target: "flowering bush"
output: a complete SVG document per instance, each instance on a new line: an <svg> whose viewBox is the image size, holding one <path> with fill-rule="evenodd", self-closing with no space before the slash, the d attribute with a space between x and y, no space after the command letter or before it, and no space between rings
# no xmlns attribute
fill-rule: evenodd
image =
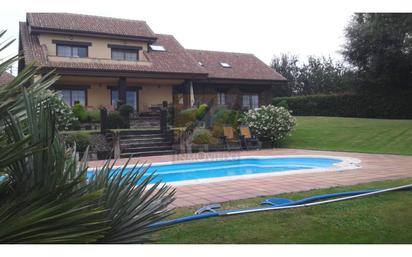
<svg viewBox="0 0 412 257"><path fill-rule="evenodd" d="M62 99L60 95L55 92L48 90L46 92L51 108L55 113L57 128L60 130L68 130L72 128L73 124L77 122L78 120L73 113L71 107L66 104Z"/></svg>
<svg viewBox="0 0 412 257"><path fill-rule="evenodd" d="M277 145L282 140L292 131L296 123L295 118L290 114L288 110L283 107L276 107L272 105L262 106L259 108L251 109L242 115L240 122L244 124L249 126L253 133L264 142L268 142L273 145Z"/></svg>

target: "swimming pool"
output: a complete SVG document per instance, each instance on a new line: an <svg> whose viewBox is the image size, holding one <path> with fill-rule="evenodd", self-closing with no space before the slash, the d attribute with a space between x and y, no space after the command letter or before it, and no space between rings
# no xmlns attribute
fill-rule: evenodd
<svg viewBox="0 0 412 257"><path fill-rule="evenodd" d="M234 159L209 161L205 160L156 163L152 165L145 176L147 176L156 171L157 177L153 182L154 183L160 180L172 184L187 184L218 181L233 179L242 179L261 176L274 175L279 175L295 173L316 172L331 170L337 171L342 170L357 168L360 161L358 159L343 157L303 156L252 156L248 157L241 157ZM131 172L133 167L128 167L124 172ZM88 170L88 176L92 175L93 169Z"/></svg>

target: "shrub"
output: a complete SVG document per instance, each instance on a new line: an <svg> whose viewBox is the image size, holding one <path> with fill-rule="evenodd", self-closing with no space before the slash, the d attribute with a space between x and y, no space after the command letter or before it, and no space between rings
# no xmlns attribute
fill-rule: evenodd
<svg viewBox="0 0 412 257"><path fill-rule="evenodd" d="M273 145L277 145L288 135L295 125L296 122L294 118L289 112L288 110L282 107L276 107L272 105L262 106L259 108L251 109L242 116L240 120L243 124L248 125L251 130L264 142L268 142Z"/></svg>
<svg viewBox="0 0 412 257"><path fill-rule="evenodd" d="M118 110L121 115L125 117L129 116L130 113L134 111L132 110L134 110L132 106L125 104L123 105L121 105Z"/></svg>
<svg viewBox="0 0 412 257"><path fill-rule="evenodd" d="M229 109L225 107L220 107L212 114L211 121L213 125L223 126L224 125L230 125L235 128L238 127L238 122L240 115L239 111Z"/></svg>
<svg viewBox="0 0 412 257"><path fill-rule="evenodd" d="M282 102L286 102L289 108L294 115L305 116L322 116L345 117L374 118L407 119L412 119L412 100L412 91L397 92L392 92L385 95L376 94L360 95L314 95L306 96L284 97L273 98L273 104L278 105Z"/></svg>
<svg viewBox="0 0 412 257"><path fill-rule="evenodd" d="M72 107L72 111L75 117L81 122L87 122L87 113L84 107L80 104L76 104Z"/></svg>
<svg viewBox="0 0 412 257"><path fill-rule="evenodd" d="M196 113L196 119L201 120L207 111L209 107L208 106L207 104L202 104L197 108Z"/></svg>
<svg viewBox="0 0 412 257"><path fill-rule="evenodd" d="M184 127L188 125L188 123L192 122L196 120L197 109L195 108L191 108L183 110L176 114L175 122L175 126L178 127Z"/></svg>
<svg viewBox="0 0 412 257"><path fill-rule="evenodd" d="M289 107L288 102L284 99L280 101L276 104L276 106L286 108L284 109L289 109Z"/></svg>
<svg viewBox="0 0 412 257"><path fill-rule="evenodd" d="M68 130L79 130L81 129L81 125L80 121L76 118L71 124Z"/></svg>
<svg viewBox="0 0 412 257"><path fill-rule="evenodd" d="M221 125L215 124L213 126L212 124L211 131L212 134L214 136L212 137L219 138L223 135L223 127Z"/></svg>
<svg viewBox="0 0 412 257"><path fill-rule="evenodd" d="M110 112L108 115L107 121L108 123L108 128L111 129L119 129L126 128L127 125L125 120L124 119L120 114L119 112Z"/></svg>
<svg viewBox="0 0 412 257"><path fill-rule="evenodd" d="M216 138L213 137L211 132L207 129L203 128L197 128L193 131L192 138L192 143L195 144L216 144L217 142Z"/></svg>
<svg viewBox="0 0 412 257"><path fill-rule="evenodd" d="M76 124L78 124L78 120L73 113L71 107L64 102L59 95L49 90L47 91L48 97L48 103L50 104L51 110L53 110L55 114L56 120L57 129L60 130L68 130L72 128L72 127L76 127Z"/></svg>
<svg viewBox="0 0 412 257"><path fill-rule="evenodd" d="M89 122L98 123L100 122L100 111L98 110L94 110L92 111L88 111L87 114L87 119Z"/></svg>
<svg viewBox="0 0 412 257"><path fill-rule="evenodd" d="M240 112L235 110L230 110L230 112L228 116L227 124L231 125L233 128L237 128L239 124Z"/></svg>
<svg viewBox="0 0 412 257"><path fill-rule="evenodd" d="M68 135L65 139L66 144L70 147L74 147L75 144L76 146L76 150L79 152L85 152L86 148L90 145L91 145L91 138L90 134L83 132L75 132L77 133L72 133Z"/></svg>

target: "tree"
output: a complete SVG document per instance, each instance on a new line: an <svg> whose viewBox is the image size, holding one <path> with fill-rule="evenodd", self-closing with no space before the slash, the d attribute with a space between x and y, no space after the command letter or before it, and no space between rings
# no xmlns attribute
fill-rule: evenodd
<svg viewBox="0 0 412 257"><path fill-rule="evenodd" d="M351 79L353 76L352 71L341 62L335 61L330 57L319 57L309 56L307 63L300 64L297 56L295 55L282 54L281 57L273 57L271 66L288 80L288 87L289 95L327 94L351 91L352 83Z"/></svg>
<svg viewBox="0 0 412 257"><path fill-rule="evenodd" d="M309 94L328 94L344 92L350 91L352 85L348 80L351 76L350 77L351 72L350 69L344 66L343 63L338 61L334 62L331 57L326 58L325 56L320 57L308 56L308 64L303 64L300 70L300 74L298 79L300 82L302 90L302 94L308 95Z"/></svg>
<svg viewBox="0 0 412 257"><path fill-rule="evenodd" d="M345 30L346 42L342 52L347 61L356 67L356 73L362 88L368 91L394 91L402 89L412 89L412 14L402 13L359 13L354 15Z"/></svg>
<svg viewBox="0 0 412 257"><path fill-rule="evenodd" d="M298 78L300 73L300 69L298 65L299 60L298 56L289 54L282 53L280 57L278 56L274 56L271 62L271 67L278 72L287 79L288 83L286 88L282 88L279 92L274 92L274 95L279 96L289 96L293 94L296 94L302 90L299 85Z"/></svg>

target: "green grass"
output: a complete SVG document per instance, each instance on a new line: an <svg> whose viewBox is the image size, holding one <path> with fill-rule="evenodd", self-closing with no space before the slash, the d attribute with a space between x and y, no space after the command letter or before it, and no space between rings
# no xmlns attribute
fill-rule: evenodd
<svg viewBox="0 0 412 257"><path fill-rule="evenodd" d="M156 234L159 243L185 243L208 244L253 243L408 243L412 243L412 191L406 192L394 192L353 200L325 205L301 208L299 209L250 214L228 217L211 218L178 225L169 228L161 231ZM282 195L276 196L298 199L318 194L372 188L382 188L412 183L412 178L402 180L379 182L347 187L341 187ZM259 202L268 197L260 198L234 201L223 204L223 209L233 209L258 206ZM173 217L180 217L192 214L196 208L178 208Z"/></svg>
<svg viewBox="0 0 412 257"><path fill-rule="evenodd" d="M373 119L347 118L325 117L297 117L297 124L296 129L288 139L284 143L282 147L291 148L344 151L361 152L370 153L386 153L395 154L412 155L412 120L395 120Z"/></svg>

